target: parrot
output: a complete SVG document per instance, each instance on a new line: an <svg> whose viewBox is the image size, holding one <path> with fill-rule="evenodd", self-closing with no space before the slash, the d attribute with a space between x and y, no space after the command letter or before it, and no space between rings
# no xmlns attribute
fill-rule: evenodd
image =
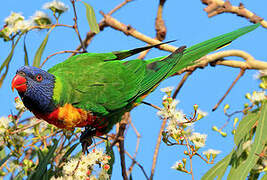
<svg viewBox="0 0 267 180"><path fill-rule="evenodd" d="M182 46L169 55L145 60L140 59L128 60L126 58L151 48L156 47L164 43L129 50L115 51L107 53L84 53L70 57L64 61L55 65L46 71L37 67L29 66L23 66L17 70L11 84L12 90L16 89L25 107L33 113L37 118L42 119L62 129L72 130L77 127L86 127L90 136L101 136L109 132L116 123L121 121L122 117L125 112L129 112L135 107L140 104L145 97L153 91L164 80L182 69L195 64L197 60L209 53L227 45L237 38L257 28L260 24L253 24L216 37L192 46L188 48Z"/></svg>

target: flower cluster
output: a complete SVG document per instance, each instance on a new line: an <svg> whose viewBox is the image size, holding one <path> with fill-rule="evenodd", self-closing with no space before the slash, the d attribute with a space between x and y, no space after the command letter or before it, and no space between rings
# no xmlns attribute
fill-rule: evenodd
<svg viewBox="0 0 267 180"><path fill-rule="evenodd" d="M187 147L190 147L188 151L184 151L184 155L191 157L195 155L200 148L204 147L206 142L207 136L206 134L201 134L197 132L193 132L192 125L197 121L203 118L209 114L201 110L200 110L198 105L193 105L194 112L192 117L187 117L181 110L177 110L176 106L179 102L171 97L171 95L173 88L171 87L167 87L160 90L167 94L163 98L163 107L157 114L162 118L168 119L168 123L165 131L162 133L163 137L163 141L168 145L177 145L175 144L183 145L187 145ZM186 169L186 157L181 160L176 162L172 167L174 169L182 172L189 173ZM211 162L221 152L214 150L210 149L202 153L207 157L207 161ZM174 139L175 143L172 142Z"/></svg>
<svg viewBox="0 0 267 180"><path fill-rule="evenodd" d="M48 25L52 24L52 22L50 18L49 18L47 14L41 11L36 11L34 15L29 19L25 21L25 18L21 13L11 12L10 16L9 16L5 19L5 23L4 27L0 30L0 38L2 38L6 41L12 40L14 36L20 33L29 31L32 27L36 25L41 27L42 26ZM53 11L54 15L58 21L58 17L63 13L68 10L68 7L62 2L55 0L54 1L46 3L43 7L45 8L43 9L49 9ZM57 15L59 16L55 16L55 13L59 14Z"/></svg>
<svg viewBox="0 0 267 180"><path fill-rule="evenodd" d="M246 94L246 98L250 100L252 102L250 103L257 104L258 104L265 100L266 100L266 98L265 91L253 91L252 95L249 93Z"/></svg>
<svg viewBox="0 0 267 180"><path fill-rule="evenodd" d="M68 8L64 3L57 0L53 0L55 1L45 3L43 6L44 9L49 9L55 13L58 13L59 15L63 13L68 10Z"/></svg>
<svg viewBox="0 0 267 180"><path fill-rule="evenodd" d="M213 161L217 155L221 153L221 151L212 149L209 149L203 152L203 153L207 158L209 161L211 157L212 159L211 160Z"/></svg>
<svg viewBox="0 0 267 180"><path fill-rule="evenodd" d="M0 134L2 134L6 131L9 126L9 123L13 120L11 118L7 117L0 117Z"/></svg>
<svg viewBox="0 0 267 180"><path fill-rule="evenodd" d="M205 146L207 135L205 134L201 134L197 132L193 132L191 135L190 137L189 135L189 140L195 145L196 149L198 149Z"/></svg>
<svg viewBox="0 0 267 180"><path fill-rule="evenodd" d="M101 150L94 149L94 150L86 155L82 155L79 159L72 159L63 166L63 177L59 177L57 178L53 177L52 179L56 180L63 179L88 179L92 180L93 179L97 179L98 175L98 179L105 180L109 179L110 178L108 172L110 168L109 164L108 163L111 158L111 157L106 154ZM94 165L99 165L100 168L101 166L100 173L99 171L97 176Z"/></svg>
<svg viewBox="0 0 267 180"><path fill-rule="evenodd" d="M31 18L34 24L39 26L43 26L47 25L52 24L52 22L50 18L49 18L47 14L42 11L36 11L35 13Z"/></svg>
<svg viewBox="0 0 267 180"><path fill-rule="evenodd" d="M24 105L22 101L21 101L19 97L16 97L15 100L15 106L18 111L23 111L23 112L27 110L27 109Z"/></svg>
<svg viewBox="0 0 267 180"><path fill-rule="evenodd" d="M8 16L5 20L5 24L4 28L0 31L0 37L2 37L7 41L11 39L9 37L18 33L26 30L31 26L31 22L27 20L25 20L24 16L23 16L19 13L11 12L10 16Z"/></svg>

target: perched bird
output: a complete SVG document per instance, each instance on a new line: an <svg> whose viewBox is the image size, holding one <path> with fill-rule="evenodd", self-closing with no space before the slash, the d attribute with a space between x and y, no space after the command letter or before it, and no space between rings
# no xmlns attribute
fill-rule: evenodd
<svg viewBox="0 0 267 180"><path fill-rule="evenodd" d="M203 42L186 49L185 46L179 48L169 56L155 58L146 61L138 59L132 60L122 60L128 57L145 50L159 45L150 46L129 50L106 53L86 53L74 56L69 58L63 62L56 65L47 71L40 69L36 67L24 66L18 69L15 76L12 81L12 88L17 90L25 106L38 118L40 118L60 128L68 129L72 129L76 127L86 127L89 132L90 136L99 136L108 132L112 129L113 125L120 121L123 114L129 111L143 100L142 99L154 89L160 82L172 75L176 72L188 66L193 65L196 60L209 53L230 43L237 38L257 28L260 24L256 24L239 29Z"/></svg>

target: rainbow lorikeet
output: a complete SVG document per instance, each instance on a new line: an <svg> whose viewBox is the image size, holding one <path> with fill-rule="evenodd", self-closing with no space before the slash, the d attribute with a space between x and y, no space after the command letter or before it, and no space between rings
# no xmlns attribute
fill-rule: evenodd
<svg viewBox="0 0 267 180"><path fill-rule="evenodd" d="M238 29L232 32L216 37L193 46L189 48L181 47L168 56L160 57L148 60L142 60L138 59L132 60L122 60L134 54L159 45L150 46L129 50L119 51L108 53L86 53L74 56L69 58L63 62L56 65L47 71L34 67L24 66L18 69L16 74L12 82L12 89L16 88L25 106L38 118L40 118L60 128L68 129L72 129L76 127L87 127L90 131L91 136L95 135L100 136L110 131L114 124L120 121L123 114L131 109L141 102L144 97L153 90L162 81L176 72L188 66L193 65L196 60L209 53L230 43L237 38L257 28L260 24L256 24Z"/></svg>

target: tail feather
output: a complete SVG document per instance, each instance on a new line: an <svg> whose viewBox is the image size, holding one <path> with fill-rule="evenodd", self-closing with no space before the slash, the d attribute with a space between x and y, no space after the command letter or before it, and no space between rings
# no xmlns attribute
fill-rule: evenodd
<svg viewBox="0 0 267 180"><path fill-rule="evenodd" d="M180 61L174 69L169 75L171 75L185 67L189 66L194 64L194 62L207 54L211 52L219 49L228 45L234 40L243 35L257 28L260 24L258 22L258 24L247 26L236 30L229 33L224 34L208 40L190 47L185 51L183 56Z"/></svg>
<svg viewBox="0 0 267 180"><path fill-rule="evenodd" d="M139 96L148 92L152 89L164 79L172 75L178 71L188 66L193 65L195 61L199 59L205 55L229 44L234 40L243 35L257 28L261 24L255 24L238 29L229 33L224 34L203 42L195 45L185 50L185 47L178 48L175 52L170 55L159 60L158 58L147 61L147 73L142 83L142 90L138 93L138 97Z"/></svg>

